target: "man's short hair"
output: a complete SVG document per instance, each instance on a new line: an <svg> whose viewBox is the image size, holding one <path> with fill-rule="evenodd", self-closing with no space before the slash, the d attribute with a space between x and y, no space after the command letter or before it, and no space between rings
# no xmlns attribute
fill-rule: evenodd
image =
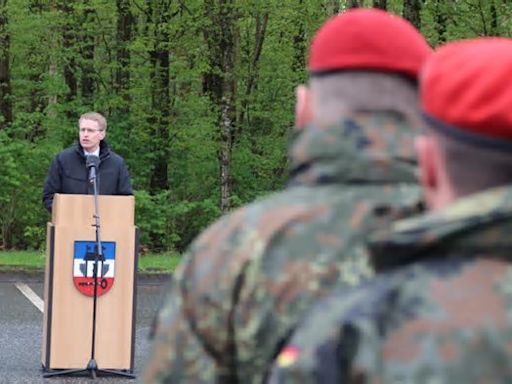
<svg viewBox="0 0 512 384"><path fill-rule="evenodd" d="M103 131L107 129L107 121L105 117L101 114L97 112L89 112L82 114L79 119L79 125L82 120L92 120L97 122L101 131Z"/></svg>
<svg viewBox="0 0 512 384"><path fill-rule="evenodd" d="M347 70L326 75L312 77L309 82L312 93L313 108L318 115L334 122L347 111L362 111L366 110L381 111L392 111L400 113L410 120L410 123L416 126L423 125L419 118L419 108L417 83L410 78L396 73L361 70Z"/></svg>
<svg viewBox="0 0 512 384"><path fill-rule="evenodd" d="M437 133L431 133L439 145L444 161L446 172L457 195L462 196L469 195L487 189L506 185L512 183L512 151L508 151L504 149L500 149L484 147L468 142L449 137L449 136Z"/></svg>

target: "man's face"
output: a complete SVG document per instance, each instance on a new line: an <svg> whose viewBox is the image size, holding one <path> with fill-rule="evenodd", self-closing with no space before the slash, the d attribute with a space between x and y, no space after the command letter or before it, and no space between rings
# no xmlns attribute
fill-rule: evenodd
<svg viewBox="0 0 512 384"><path fill-rule="evenodd" d="M105 137L105 131L99 129L99 123L93 120L84 119L79 122L79 135L80 143L84 150L88 152L92 152L96 150L99 146L100 141Z"/></svg>

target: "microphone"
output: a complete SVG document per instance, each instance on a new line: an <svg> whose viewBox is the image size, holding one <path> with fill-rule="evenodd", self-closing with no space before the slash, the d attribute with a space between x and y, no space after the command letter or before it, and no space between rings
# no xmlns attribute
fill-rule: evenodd
<svg viewBox="0 0 512 384"><path fill-rule="evenodd" d="M89 171L89 181L92 183L95 178L96 178L97 168L99 164L99 157L95 155L90 155L86 156L86 166Z"/></svg>

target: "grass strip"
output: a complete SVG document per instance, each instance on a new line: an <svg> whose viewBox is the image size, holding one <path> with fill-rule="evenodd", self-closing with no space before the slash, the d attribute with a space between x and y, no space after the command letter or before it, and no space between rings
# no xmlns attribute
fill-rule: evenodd
<svg viewBox="0 0 512 384"><path fill-rule="evenodd" d="M0 251L0 269L5 270L15 270L19 271L26 270L32 271L37 270L44 270L46 259L45 254L39 251ZM180 254L170 253L162 253L158 254L150 253L139 256L139 261L138 266L139 272L154 273L173 273L181 258Z"/></svg>

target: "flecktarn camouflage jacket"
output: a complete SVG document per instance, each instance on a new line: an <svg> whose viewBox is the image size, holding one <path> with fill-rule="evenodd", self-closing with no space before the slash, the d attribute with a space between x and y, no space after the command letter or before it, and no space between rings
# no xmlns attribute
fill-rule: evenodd
<svg viewBox="0 0 512 384"><path fill-rule="evenodd" d="M376 278L357 287L349 292L345 289L335 290L315 306L280 353L273 368L269 383L380 383L511 383L512 377L512 186L493 189L461 199L446 209L411 219L396 222L389 231L381 231L374 234L370 243L371 256L378 273Z"/></svg>
<svg viewBox="0 0 512 384"><path fill-rule="evenodd" d="M359 112L347 117L334 126L322 127L307 127L292 139L290 179L287 189L241 208L215 222L193 242L177 272L166 300L159 313L153 347L144 374L144 383L182 382L261 383L282 342L298 320L314 301L326 294L334 284L341 280L349 287L370 274L363 252L359 247L368 231L386 223L405 206L413 206L420 198L416 182L412 129L401 115L395 113Z"/></svg>

